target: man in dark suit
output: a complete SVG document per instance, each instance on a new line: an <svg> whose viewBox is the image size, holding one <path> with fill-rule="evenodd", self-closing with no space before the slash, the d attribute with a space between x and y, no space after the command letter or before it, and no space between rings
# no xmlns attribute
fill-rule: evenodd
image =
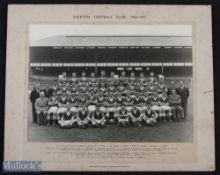
<svg viewBox="0 0 220 175"><path fill-rule="evenodd" d="M38 97L39 99L39 94L40 90L39 89L39 85L34 85L34 87L30 94L30 100L32 104L32 111L33 123L37 123L37 116L35 108L35 102Z"/></svg>
<svg viewBox="0 0 220 175"><path fill-rule="evenodd" d="M183 81L181 79L180 84L180 85L177 89L177 93L180 95L181 99L181 105L184 111L184 118L188 117L187 116L187 103L189 95L189 89L186 87L185 86Z"/></svg>
<svg viewBox="0 0 220 175"><path fill-rule="evenodd" d="M45 90L44 88L45 96L45 97L50 98L52 96L53 90L50 88L49 84L45 84Z"/></svg>

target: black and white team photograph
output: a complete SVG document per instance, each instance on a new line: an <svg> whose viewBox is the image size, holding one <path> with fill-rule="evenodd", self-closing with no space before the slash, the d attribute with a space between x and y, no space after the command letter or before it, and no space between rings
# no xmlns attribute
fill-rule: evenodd
<svg viewBox="0 0 220 175"><path fill-rule="evenodd" d="M35 142L155 142L193 142L193 70L192 27L188 25L173 25L109 26L102 25L98 26L74 25L39 25L35 24L29 26L29 48L28 117L28 141Z"/></svg>

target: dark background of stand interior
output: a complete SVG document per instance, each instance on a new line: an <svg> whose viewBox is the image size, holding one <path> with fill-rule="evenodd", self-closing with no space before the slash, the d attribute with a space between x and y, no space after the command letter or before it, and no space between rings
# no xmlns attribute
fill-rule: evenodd
<svg viewBox="0 0 220 175"><path fill-rule="evenodd" d="M98 4L136 4L154 4L162 5L160 4L175 5L212 5L212 28L213 42L214 80L215 102L215 116L219 116L220 114L220 108L218 108L220 104L220 77L217 76L220 72L219 68L220 64L220 48L219 50L220 44L220 22L219 24L220 18L220 0L211 0L213 1L207 0L111 0L109 1L97 0L43 0L45 1L39 0L0 0L0 19L1 23L0 28L0 71L1 69L0 80L1 84L0 89L0 98L1 102L0 109L0 144L0 155L1 161L3 160L4 138L4 108L5 86L5 74L6 52L6 47L7 25L7 6L10 4L75 4L79 3L84 4L93 4L91 3ZM204 174L202 175L211 174L216 174L216 175L220 174L220 152L218 148L220 147L220 132L219 128L220 124L220 117L215 117L215 128L216 148L216 171L214 172L165 172L167 173L161 172L154 172L156 173L149 172L144 174ZM143 173L132 172L127 174L143 174ZM97 174L88 172L86 173L79 173L82 174ZM110 173L103 173L98 174L111 174ZM126 174L124 173L115 173L118 174ZM63 172L59 172L59 174L63 174ZM44 174L51 174L48 172ZM79 174L78 172L73 174Z"/></svg>
<svg viewBox="0 0 220 175"><path fill-rule="evenodd" d="M192 48L190 47L174 48L176 47L168 48L152 48L154 47L146 48L118 48L112 49L108 48L100 49L90 49L86 48L80 49L70 48L72 49L67 49L62 47L58 49L53 47L30 47L30 64L32 64L30 71L30 77L34 75L51 76L57 76L63 72L61 71L66 71L69 77L73 71L77 73L80 77L82 71L86 71L88 77L92 72L96 72L99 77L101 70L105 70L107 76L110 76L110 72L114 70L115 74L120 74L121 70L117 69L117 67L121 68L126 71L126 76L130 76L130 72L134 71L138 77L140 72L144 72L147 76L152 70L156 74L163 74L166 76L176 76L183 77L192 76L192 66L166 66L167 63L192 63ZM119 63L119 66L99 66L96 70L95 66L84 66L74 67L68 66L64 67L36 66L37 63L85 63L83 64L92 63L100 63L102 64ZM137 63L141 64L148 63L161 63L157 66L120 66L120 63ZM162 62L163 64L163 71L162 68Z"/></svg>

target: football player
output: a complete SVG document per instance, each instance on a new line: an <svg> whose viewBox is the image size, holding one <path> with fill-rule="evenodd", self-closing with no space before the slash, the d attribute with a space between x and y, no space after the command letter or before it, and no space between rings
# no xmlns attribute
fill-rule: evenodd
<svg viewBox="0 0 220 175"><path fill-rule="evenodd" d="M81 75L81 77L79 81L79 85L83 85L82 84L87 82L86 72L84 70Z"/></svg>
<svg viewBox="0 0 220 175"><path fill-rule="evenodd" d="M118 125L122 127L127 127L129 123L129 116L130 116L124 105L123 104L121 108L118 112L117 115Z"/></svg>
<svg viewBox="0 0 220 175"><path fill-rule="evenodd" d="M136 87L134 81L130 81L132 82L129 82L127 88L127 92L131 94L131 93L135 93L136 91Z"/></svg>
<svg viewBox="0 0 220 175"><path fill-rule="evenodd" d="M54 91L52 95L52 97L50 97L48 103L49 107L47 118L47 125L53 124L54 125L56 124L57 118L58 103L59 103L57 95L55 91Z"/></svg>
<svg viewBox="0 0 220 175"><path fill-rule="evenodd" d="M90 94L88 97L88 102L87 103L89 112L91 112L95 111L97 103L97 99L95 94L92 90Z"/></svg>
<svg viewBox="0 0 220 175"><path fill-rule="evenodd" d="M125 83L124 84L124 86L127 80L126 74L124 70L123 72L122 70L121 75L119 78L119 82Z"/></svg>
<svg viewBox="0 0 220 175"><path fill-rule="evenodd" d="M110 78L113 79L114 79L115 73L112 71L110 74Z"/></svg>
<svg viewBox="0 0 220 175"><path fill-rule="evenodd" d="M56 91L58 92L56 93L58 98L60 98L62 95L62 90L60 88Z"/></svg>
<svg viewBox="0 0 220 175"><path fill-rule="evenodd" d="M105 97L107 94L107 89L105 85L105 83L101 83L99 91L101 92L99 93L102 93Z"/></svg>
<svg viewBox="0 0 220 175"><path fill-rule="evenodd" d="M60 96L58 105L59 107L57 111L58 115L57 119L60 120L61 119L61 115L67 110L67 105L69 104L69 100L66 95L66 93L67 92L63 91L61 97Z"/></svg>
<svg viewBox="0 0 220 175"><path fill-rule="evenodd" d="M131 72L130 75L130 81L136 81L136 77L134 72Z"/></svg>
<svg viewBox="0 0 220 175"><path fill-rule="evenodd" d="M147 103L147 106L144 110L141 115L142 118L144 123L151 126L155 126L157 121L158 115L155 111L152 110L151 103Z"/></svg>
<svg viewBox="0 0 220 175"><path fill-rule="evenodd" d="M52 91L57 93L57 92L60 88L58 86L56 82L52 87Z"/></svg>
<svg viewBox="0 0 220 175"><path fill-rule="evenodd" d="M74 71L72 74L72 77L70 79L70 86L71 86L75 85L79 83L79 81L77 77L77 75Z"/></svg>
<svg viewBox="0 0 220 175"><path fill-rule="evenodd" d="M99 74L101 74L98 80L99 84L105 84L107 79L105 70L101 70L101 73Z"/></svg>
<svg viewBox="0 0 220 175"><path fill-rule="evenodd" d="M87 96L84 94L80 94L78 100L78 110L82 110L82 106L88 105L87 104Z"/></svg>
<svg viewBox="0 0 220 175"><path fill-rule="evenodd" d="M79 92L79 88L78 84L72 84L72 86L70 86L70 89L71 93L78 94Z"/></svg>
<svg viewBox="0 0 220 175"><path fill-rule="evenodd" d="M138 90L140 93L144 93L146 90L146 89L143 83L140 83L140 87L139 85Z"/></svg>
<svg viewBox="0 0 220 175"><path fill-rule="evenodd" d="M157 80L154 74L154 72L150 72L149 83L156 85L157 84Z"/></svg>
<svg viewBox="0 0 220 175"><path fill-rule="evenodd" d="M147 91L149 96L152 96L154 92L155 90L156 92L156 87L153 83L149 83L147 87L146 88Z"/></svg>
<svg viewBox="0 0 220 175"><path fill-rule="evenodd" d="M77 106L78 108L78 100L77 96L73 91L69 99L69 104L71 112L77 112L78 111Z"/></svg>
<svg viewBox="0 0 220 175"><path fill-rule="evenodd" d="M77 124L79 128L86 128L88 126L90 119L89 115L90 117L90 115L88 110L86 106L82 106L82 110L78 111L78 115L76 121Z"/></svg>
<svg viewBox="0 0 220 175"><path fill-rule="evenodd" d="M122 105L124 105L125 98L124 97L119 91L117 94L116 100L117 102L117 109L115 110L119 111L120 110Z"/></svg>
<svg viewBox="0 0 220 175"><path fill-rule="evenodd" d="M158 75L159 78L157 86L157 89L159 97L161 97L163 92L167 92L168 90L166 85L164 81L164 76L162 75Z"/></svg>
<svg viewBox="0 0 220 175"><path fill-rule="evenodd" d="M157 92L158 91L154 91L154 92L151 98L151 103L152 107L151 107L153 111L157 113L159 118L158 119L159 122L162 121L162 111L160 105L160 99Z"/></svg>
<svg viewBox="0 0 220 175"><path fill-rule="evenodd" d="M168 88L168 93L167 91L168 96L172 94L172 90L175 89L173 90L177 90L177 87L174 81L172 81L171 80L170 85Z"/></svg>
<svg viewBox="0 0 220 175"><path fill-rule="evenodd" d="M90 116L90 119L93 127L103 127L105 125L106 121L105 117L103 113L102 111L101 113L99 106L96 106L96 107L95 111L92 112Z"/></svg>
<svg viewBox="0 0 220 175"><path fill-rule="evenodd" d="M62 85L65 81L67 84L67 77L66 72L63 72L62 74L58 76L58 81L59 85Z"/></svg>
<svg viewBox="0 0 220 175"><path fill-rule="evenodd" d="M146 108L148 103L151 103L151 95L150 97L147 91L144 93L142 93L140 99L141 97L141 102L140 100L141 103L140 104L141 110L145 110L145 108Z"/></svg>
<svg viewBox="0 0 220 175"><path fill-rule="evenodd" d="M146 83L146 79L143 72L140 73L139 82L144 85Z"/></svg>
<svg viewBox="0 0 220 175"><path fill-rule="evenodd" d="M111 93L116 94L116 89L113 83L114 82L109 82L108 91L108 93Z"/></svg>
<svg viewBox="0 0 220 175"><path fill-rule="evenodd" d="M95 83L91 83L90 87L89 88L89 92L91 95L91 92L95 94L97 94L98 90L98 85L96 81Z"/></svg>
<svg viewBox="0 0 220 175"><path fill-rule="evenodd" d="M139 126L140 128L142 120L141 111L135 106L134 106L131 111L130 116L132 122L134 126Z"/></svg>
<svg viewBox="0 0 220 175"><path fill-rule="evenodd" d="M67 98L70 98L72 94L71 91L71 90L69 87L66 91Z"/></svg>
<svg viewBox="0 0 220 175"><path fill-rule="evenodd" d="M123 95L127 94L126 93L126 90L124 86L124 83L123 82L119 82L118 88L118 92L122 94Z"/></svg>
<svg viewBox="0 0 220 175"><path fill-rule="evenodd" d="M79 92L83 94L88 94L89 93L88 89L89 90L88 86L86 82L82 82L79 88Z"/></svg>
<svg viewBox="0 0 220 175"><path fill-rule="evenodd" d="M106 105L107 110L106 117L108 118L108 122L111 124L114 124L116 121L116 114L115 116L116 110L116 104L117 106L116 100L113 94L114 93L110 93L108 97L107 96Z"/></svg>
<svg viewBox="0 0 220 175"><path fill-rule="evenodd" d="M68 89L68 82L64 81L62 84L61 86L60 84L60 88L61 90L66 92Z"/></svg>
<svg viewBox="0 0 220 175"><path fill-rule="evenodd" d="M106 104L106 101L102 93L98 93L97 96L97 104L100 108L100 110L102 113L106 113L106 106L105 108Z"/></svg>
<svg viewBox="0 0 220 175"><path fill-rule="evenodd" d="M125 98L124 103L126 110L129 111L132 109L133 104L133 100L130 95L131 94L127 94Z"/></svg>
<svg viewBox="0 0 220 175"><path fill-rule="evenodd" d="M92 72L90 76L90 78L88 84L90 88L93 87L97 86L97 82L96 77L94 72Z"/></svg>
<svg viewBox="0 0 220 175"><path fill-rule="evenodd" d="M71 106L69 105L68 104L67 109L63 114L62 112L61 118L58 122L59 127L62 128L71 128L76 121L77 114L75 110L74 112L72 111L71 110Z"/></svg>
<svg viewBox="0 0 220 175"><path fill-rule="evenodd" d="M113 83L115 85L117 81L115 80L117 80L116 76L114 72L111 72L110 75L109 81Z"/></svg>
<svg viewBox="0 0 220 175"><path fill-rule="evenodd" d="M136 92L133 98L133 103L140 111L141 109L141 99L142 101L140 94L141 93ZM144 98L144 97L143 96L143 98Z"/></svg>
<svg viewBox="0 0 220 175"><path fill-rule="evenodd" d="M164 91L163 90L162 96L160 98L160 104L162 112L162 117L164 121L167 120L167 121L171 121L172 112L171 111L171 107L169 105L169 99L166 92Z"/></svg>

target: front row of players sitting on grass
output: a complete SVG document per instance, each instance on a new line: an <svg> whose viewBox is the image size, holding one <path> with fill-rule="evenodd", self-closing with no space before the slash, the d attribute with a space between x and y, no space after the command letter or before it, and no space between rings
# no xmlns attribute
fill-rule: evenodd
<svg viewBox="0 0 220 175"><path fill-rule="evenodd" d="M37 116L37 123L40 125L57 125L63 128L68 128L77 127L81 128L92 127L102 127L113 124L123 127L134 126L140 126L145 125L154 126L158 123L167 121L168 122L174 122L178 121L184 117L183 112L181 105L181 97L177 94L175 89L172 89L170 94L168 97L166 92L164 92L159 96L156 90L152 95L148 95L146 91L144 94L136 93L131 96L130 94L125 95L125 96L119 93L115 96L112 92L108 96L90 94L86 96L85 94L80 94L76 95L75 93L67 94L64 92L59 97L56 91L53 91L52 96L49 98L45 97L45 92L43 91L40 92L40 97L36 100L35 105L36 112Z"/></svg>

